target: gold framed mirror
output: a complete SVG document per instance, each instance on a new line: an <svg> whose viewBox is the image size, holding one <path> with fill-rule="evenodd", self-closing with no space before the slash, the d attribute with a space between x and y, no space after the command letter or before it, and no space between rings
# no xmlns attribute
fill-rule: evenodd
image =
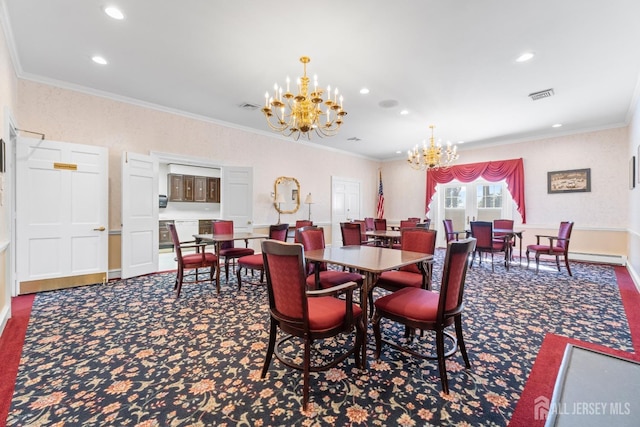
<svg viewBox="0 0 640 427"><path fill-rule="evenodd" d="M281 176L276 179L274 187L274 193L275 197L274 202L274 206L277 211L282 214L291 214L297 212L300 206L300 185L297 179L292 177L287 177Z"/></svg>

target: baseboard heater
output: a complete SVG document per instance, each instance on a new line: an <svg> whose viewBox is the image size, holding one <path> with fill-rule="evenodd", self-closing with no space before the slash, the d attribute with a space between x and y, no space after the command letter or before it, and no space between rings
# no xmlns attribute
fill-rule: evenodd
<svg viewBox="0 0 640 427"><path fill-rule="evenodd" d="M608 264L624 266L627 262L627 257L620 255L598 254L579 253L569 252L569 261L580 261L587 262Z"/></svg>

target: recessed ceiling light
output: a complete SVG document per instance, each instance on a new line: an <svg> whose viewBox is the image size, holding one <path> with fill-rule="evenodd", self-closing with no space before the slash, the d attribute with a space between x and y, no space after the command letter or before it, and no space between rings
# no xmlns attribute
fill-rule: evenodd
<svg viewBox="0 0 640 427"><path fill-rule="evenodd" d="M399 150L394 153L398 154L402 154L402 151Z"/></svg>
<svg viewBox="0 0 640 427"><path fill-rule="evenodd" d="M405 109L404 109L400 111L400 114L403 115L408 115L409 113L409 111Z"/></svg>
<svg viewBox="0 0 640 427"><path fill-rule="evenodd" d="M124 19L124 15L118 8L111 6L104 8L104 12L113 19L120 20Z"/></svg>
<svg viewBox="0 0 640 427"><path fill-rule="evenodd" d="M516 59L516 62L525 62L531 60L535 55L534 53L530 52L526 52L522 54Z"/></svg>
<svg viewBox="0 0 640 427"><path fill-rule="evenodd" d="M557 128L562 127L562 124L560 123L555 123L557 124L553 124L552 127L553 128Z"/></svg>
<svg viewBox="0 0 640 427"><path fill-rule="evenodd" d="M102 65L106 65L107 63L106 59L100 56L93 56L92 59L92 61L98 64Z"/></svg>
<svg viewBox="0 0 640 427"><path fill-rule="evenodd" d="M367 88L365 87L360 89L360 94L369 94L370 90Z"/></svg>

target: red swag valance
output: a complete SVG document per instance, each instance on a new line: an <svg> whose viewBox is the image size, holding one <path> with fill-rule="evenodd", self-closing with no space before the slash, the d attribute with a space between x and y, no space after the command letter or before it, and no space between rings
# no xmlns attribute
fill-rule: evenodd
<svg viewBox="0 0 640 427"><path fill-rule="evenodd" d="M433 196L436 192L436 185L440 183L447 183L455 179L465 183L473 181L481 177L491 182L495 182L504 179L506 180L507 187L513 199L522 218L522 223L526 224L524 177L523 159L518 159L484 162L460 165L438 170L428 170L426 180L426 204L425 213L429 212L429 205Z"/></svg>

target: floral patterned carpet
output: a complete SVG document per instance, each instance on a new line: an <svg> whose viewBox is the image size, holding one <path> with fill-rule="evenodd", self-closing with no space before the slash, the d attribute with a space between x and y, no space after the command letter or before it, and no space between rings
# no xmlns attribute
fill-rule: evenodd
<svg viewBox="0 0 640 427"><path fill-rule="evenodd" d="M488 261L469 270L465 294L464 333L472 368L467 371L458 352L447 361L451 394L442 394L436 361L415 359L385 345L380 361L373 360L373 333L369 328L368 371L357 370L352 357L330 371L311 374L311 402L307 413L301 409L302 373L286 367L274 358L265 380L260 378L268 337L268 303L265 285L259 285L259 274L247 277L240 292L234 278L222 283L222 293L218 296L210 283L184 285L180 299L175 299L173 289L174 273L163 273L85 287L38 294L35 298L7 424L11 426L51 425L56 426L199 426L382 425L423 426L428 425L507 426L546 333L552 333L627 351L634 349L612 266L572 263L573 277L555 270L555 264L535 275L534 269L513 266L508 273L498 261L493 274ZM383 335L398 340L404 329L391 323L383 323ZM319 348L323 352L338 351L346 335ZM443 251L438 249L433 283L439 283ZM429 346L434 337L425 333L419 343Z"/></svg>

